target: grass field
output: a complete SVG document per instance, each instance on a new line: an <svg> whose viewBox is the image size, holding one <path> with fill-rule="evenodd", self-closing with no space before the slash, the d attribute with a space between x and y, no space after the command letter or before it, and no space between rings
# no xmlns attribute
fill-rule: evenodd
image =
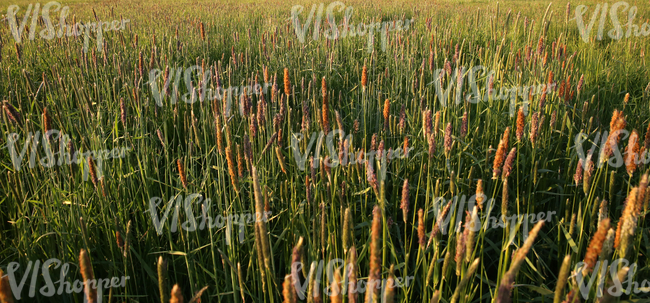
<svg viewBox="0 0 650 303"><path fill-rule="evenodd" d="M0 209L0 302L521 302L643 302L650 299L650 280L647 176L650 145L650 72L646 66L649 36L628 34L628 13L637 12L632 22L642 33L650 16L650 3L643 1L616 2L476 1L372 1L318 2L251 1L65 1L46 18L33 18L36 2L0 0ZM68 6L67 28L59 33L62 7ZM365 34L352 36L349 26L364 23ZM82 281L108 279L102 288ZM112 30L98 31L99 22L111 22ZM92 25L68 30L78 22ZM617 39L616 23L623 26ZM329 4L336 9L327 17Z"/></svg>

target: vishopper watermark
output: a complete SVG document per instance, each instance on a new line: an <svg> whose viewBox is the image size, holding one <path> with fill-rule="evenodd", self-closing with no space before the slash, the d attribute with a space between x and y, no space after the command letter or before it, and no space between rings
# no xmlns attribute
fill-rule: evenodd
<svg viewBox="0 0 650 303"><path fill-rule="evenodd" d="M632 161L637 165L650 163L650 155L646 149L640 155L637 153L632 155L628 155L624 158L621 151L618 147L618 143L613 138L619 137L619 142L625 141L630 135L629 131L622 129L621 130L617 130L610 135L607 131L602 132L602 137L600 131L596 133L596 135L592 143L592 147L585 156L582 144L588 137L588 135L582 132L578 133L575 138L575 148L579 158L582 162L583 168L587 170L589 164L588 162L594 161L597 168L600 168L606 161L612 168L618 168L624 165L628 165ZM600 149L598 159L591 160L592 157L599 142L603 143L603 147L608 143L610 144L612 154L608 159L607 157L605 148ZM638 136L636 140L640 140Z"/></svg>
<svg viewBox="0 0 650 303"><path fill-rule="evenodd" d="M46 156L38 159L38 164L44 167L50 168L54 166L69 165L73 163L77 164L84 163L91 156L97 165L97 170L98 178L102 177L102 164L104 160L121 158L125 157L127 152L131 151L132 147L115 148L111 150L93 150L82 152L76 151L71 155L67 150L67 146L70 141L70 137L58 130L53 129L46 132L43 137L39 130L34 134L31 132L26 136L21 151L17 153L16 144L20 137L19 133L11 133L7 135L7 147L15 170L20 171L27 149L31 140L29 163L29 168L32 169L37 165L36 159L39 142L40 137ZM84 165L83 180L88 181L89 168L88 165ZM58 151L54 150L50 142L54 142L58 139L59 145Z"/></svg>
<svg viewBox="0 0 650 303"><path fill-rule="evenodd" d="M219 85L217 89L213 90L209 85L212 78L212 69L205 70L199 64L185 68L170 68L163 71L159 69L154 69L150 70L148 83L151 87L153 96L158 106L162 107L165 97L169 96L172 105L177 103L180 93L179 88L181 79L183 79L187 92L181 96L181 100L186 103L191 104L198 102L211 101L216 99L221 100L225 97L227 102L224 109L226 116L230 116L230 110L233 97L236 103L242 95L250 96L262 94L267 94L269 87L273 87L271 83L265 83L263 86L257 83L253 85L239 86L224 88ZM196 79L199 80L199 85L195 86L192 81ZM162 86L159 86L159 78L163 76ZM243 114L243 109L240 105L240 114Z"/></svg>
<svg viewBox="0 0 650 303"><path fill-rule="evenodd" d="M98 51L103 52L104 48L103 36L103 32L125 30L125 23L131 22L129 19L115 20L111 22L90 22L67 25L66 20L69 13L69 6L62 6L58 1L50 1L41 8L40 3L33 4L29 4L24 16L18 25L16 14L21 8L17 5L12 5L7 8L7 20L9 24L12 35L17 43L22 43L22 34L26 26L29 16L33 11L28 38L33 41L36 36L39 12L46 27L39 32L39 36L43 39L48 40L65 36L67 37L84 35L84 44L83 49L84 53L88 51L88 46L91 35L91 31L95 33L96 42ZM50 16L50 12L59 12L59 25L53 24Z"/></svg>
<svg viewBox="0 0 650 303"><path fill-rule="evenodd" d="M348 293L354 293L361 294L373 288L382 290L382 298L384 291L388 288L399 287L397 288L407 287L411 284L411 280L415 279L415 276L397 277L392 281L385 279L368 282L364 280L357 280L356 283L350 283L348 274L346 275L342 285L337 288L331 287L334 283L334 273L336 269L340 273L345 266L346 272L350 272L355 268L354 264L346 264L343 259L338 258L330 260L327 264L326 271L329 282L322 290L326 296L336 296ZM318 263L314 261L311 266L307 278L301 283L298 275L302 270L305 265L301 262L293 262L291 268L292 276L297 295L302 301L306 298L308 286L312 276L315 274L314 283L314 296L318 295L321 289L319 277L322 277L324 261L320 260ZM350 291L347 290L350 286Z"/></svg>
<svg viewBox="0 0 650 303"><path fill-rule="evenodd" d="M29 287L28 297L32 299L35 295L37 287L37 280L39 276L39 270L46 284L39 289L40 294L45 297L51 297L55 295L81 293L86 285L91 288L97 290L97 303L101 303L103 290L111 288L125 287L129 276L116 277L100 279L89 279L85 281L77 280L70 282L65 281L67 275L70 270L70 263L63 263L60 259L53 258L41 263L40 259L35 261L29 261L22 278L18 279L16 274L21 265L17 262L12 262L7 265L7 274L13 295L17 300L21 300L22 295L22 291L31 271L31 281ZM60 267L59 279L56 283L52 280L50 271L52 267L57 270ZM86 295L83 302L87 302ZM58 288L54 285L58 283Z"/></svg>
<svg viewBox="0 0 650 303"><path fill-rule="evenodd" d="M304 139L303 133L293 133L291 140L291 146L295 160L300 170L304 171L306 162L314 144L316 142L315 155L315 159L320 159L320 154L324 140L330 156L330 160L323 163L331 168L341 165L343 166L357 164L363 164L367 162L372 162L376 156L381 156L380 161L407 158L409 153L415 147L408 147L406 151L400 147L394 149L384 150L383 155L378 155L378 151L373 150L369 152L358 150L356 154L349 146L350 142L353 142L353 135L349 133L346 137L344 131L340 129L336 129L329 132L326 137L323 131L319 133L313 131L309 142L304 153L300 151L299 143ZM333 139L337 134L340 140L348 142L348 146L344 144L338 148L338 152ZM320 162L315 160L312 167L318 168ZM381 172L385 177L385 171L386 165L382 165Z"/></svg>
<svg viewBox="0 0 650 303"><path fill-rule="evenodd" d="M554 83L548 85L542 84L526 86L502 87L499 89L489 89L490 81L494 79L495 71L481 65L477 65L467 69L464 67L457 68L451 72L442 68L436 69L433 74L434 80L426 85L434 85L435 91L439 101L442 107L446 107L448 103L448 98L454 85L458 86L453 97L456 105L460 104L463 100L462 95L463 91L462 89L466 76L471 93L465 95L465 101L476 104L482 101L487 103L490 99L495 100L505 100L510 99L509 114L512 118L516 113L516 107L517 95L523 99L523 106L524 114L528 114L528 107L530 102L529 97L542 94L544 90L548 93L552 92L556 84ZM477 84L477 78L485 76L485 82L486 92L481 92ZM449 77L446 90L441 86L446 73L448 79Z"/></svg>
<svg viewBox="0 0 650 303"><path fill-rule="evenodd" d="M158 208L160 203L164 201L162 197L152 197L149 201L149 211L156 231L158 235L162 235L165 223L169 217L170 211L174 209L171 226L171 232L178 232L178 220L181 207L183 207L187 220L181 224L181 228L186 231L191 232L198 230L226 227L227 244L230 245L230 235L233 223L239 224L239 239L240 243L244 243L244 233L246 224L256 222L267 222L271 212L257 213L229 214L225 217L220 215L213 219L208 213L211 208L211 200L198 193L194 193L187 196L184 200L182 195L170 198L169 202L164 205L166 209L163 214L162 218L159 217ZM197 217L194 216L194 211L193 206L195 199L201 214ZM201 220L199 224L197 218Z"/></svg>
<svg viewBox="0 0 650 303"><path fill-rule="evenodd" d="M434 198L434 211L440 223L440 230L443 235L447 234L448 228L453 212L452 210L457 208L456 214L456 220L453 226L459 226L461 222L463 212L467 202L467 210L471 212L479 201L485 211L482 220L483 224L470 224L466 222L466 228L470 228L473 232L480 230L482 225L484 230L491 228L506 228L506 226L516 226L516 224L523 224L524 228L523 234L525 240L528 235L528 228L529 224L533 225L540 221L544 221L550 222L552 217L557 212L551 211L528 214L514 214L510 216L503 216L497 217L489 215L495 206L495 202L493 198L487 199L486 194L480 195L472 195L468 201L466 195L452 197L448 201L443 197L438 197ZM447 204L451 202L450 211L446 213L446 217L442 217L442 210ZM516 228L511 228L511 236L516 232Z"/></svg>
<svg viewBox="0 0 650 303"><path fill-rule="evenodd" d="M628 38L633 35L637 37L650 35L650 24L644 22L641 26L634 24L634 19L638 11L636 6L631 6L626 2L623 1L612 4L609 10L609 16L613 28L606 33L612 39L619 40L624 37ZM589 20L588 26L585 23L584 16L587 12L588 8L584 5L577 6L575 12L575 18L579 32L583 41L589 43L590 34L597 19L599 20L598 31L595 37L598 40L602 40L604 35L605 23L608 13L608 3L602 4L597 4ZM627 29L625 32L618 18L619 14L619 10L623 13L627 12Z"/></svg>
<svg viewBox="0 0 650 303"><path fill-rule="evenodd" d="M374 48L374 32L377 31L381 36L381 47L382 51L386 51L388 31L407 31L415 19L407 19L403 20L365 23L359 23L356 27L351 21L353 11L353 7L347 7L343 2L337 1L331 3L327 6L325 18L329 28L324 30L323 34L327 39L334 40L339 38L352 37L359 36L357 37L367 36L367 50L370 54ZM313 20L313 33L312 37L315 41L319 39L321 30L323 15L324 4L320 3L318 7L318 12L316 13L317 8L316 4L313 4L310 13L302 26L298 16L304 11L304 6L300 5L293 5L290 19L294 26L296 34L300 42L304 44L306 34ZM335 20L334 13L335 8L340 12L345 10L343 22L340 30Z"/></svg>
<svg viewBox="0 0 650 303"><path fill-rule="evenodd" d="M637 270L637 266L636 262L631 264L627 259L621 258L613 261L609 267L612 284L606 290L608 294L614 297L618 297L624 294L628 295L633 294L646 293L650 292L650 282L646 278L640 283L633 280ZM608 260L597 261L592 274L588 281L585 283L585 277L583 273L584 262L580 262L576 265L575 274L579 289L584 299L588 299L590 291L598 276L599 280L596 291L596 295L598 298L602 297L605 286L605 280L607 276ZM627 287L622 287L625 281L621 281L618 276L619 267L622 268L628 267L627 278Z"/></svg>

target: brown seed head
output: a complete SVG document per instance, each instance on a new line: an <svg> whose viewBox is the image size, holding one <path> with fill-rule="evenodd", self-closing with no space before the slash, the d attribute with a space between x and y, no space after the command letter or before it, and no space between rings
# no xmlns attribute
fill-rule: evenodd
<svg viewBox="0 0 650 303"><path fill-rule="evenodd" d="M435 115L435 121L433 127L433 134L436 135L439 129L440 121L440 111L437 111ZM430 126L430 125L431 124L427 125Z"/></svg>
<svg viewBox="0 0 650 303"><path fill-rule="evenodd" d="M520 107L517 115L516 126L517 126L516 131L516 135L517 141L521 141L522 136L523 136L525 120L524 117L523 107Z"/></svg>
<svg viewBox="0 0 650 303"><path fill-rule="evenodd" d="M390 103L389 99L386 99L384 103L383 113L384 121L384 130L386 131L388 130L390 114Z"/></svg>
<svg viewBox="0 0 650 303"><path fill-rule="evenodd" d="M184 188L187 188L187 181L185 171L181 160L179 159L177 159L177 166L182 184Z"/></svg>
<svg viewBox="0 0 650 303"><path fill-rule="evenodd" d="M509 132L511 128L507 127L503 135L503 136L498 145L497 150L493 164L493 179L497 179L497 177L501 172L501 166L505 159L505 154L508 148L509 140Z"/></svg>
<svg viewBox="0 0 650 303"><path fill-rule="evenodd" d="M20 115L12 105L6 100L4 100L3 103L3 108L8 118L13 122L21 126L22 124L21 116Z"/></svg>
<svg viewBox="0 0 650 303"><path fill-rule="evenodd" d="M610 227L610 220L605 218L601 223L596 233L592 238L588 247L586 255L584 261L585 265L583 268L583 272L590 272L592 271L597 259L601 253L602 247L607 235L607 233Z"/></svg>
<svg viewBox="0 0 650 303"><path fill-rule="evenodd" d="M446 127L444 137L444 144L445 154L448 156L451 150L453 141L452 140L451 131L452 133L452 127L451 122L449 122Z"/></svg>
<svg viewBox="0 0 650 303"><path fill-rule="evenodd" d="M425 247L426 242L425 227L424 213L423 209L419 209L418 212L418 236L419 244L420 248L424 249Z"/></svg>
<svg viewBox="0 0 650 303"><path fill-rule="evenodd" d="M579 159L574 176L574 180L577 186L580 182L581 182L583 178L584 164L582 159Z"/></svg>
<svg viewBox="0 0 650 303"><path fill-rule="evenodd" d="M42 114L44 126L44 130L46 133L51 130L51 119L48 112L47 107L44 107L43 110L43 114ZM48 141L49 139L49 134L48 136Z"/></svg>
<svg viewBox="0 0 650 303"><path fill-rule="evenodd" d="M441 228L440 223L442 223L444 218L446 217L450 210L452 203L447 203L447 204L437 218L431 234L430 237L428 246L432 241L432 239L438 235L441 231Z"/></svg>
<svg viewBox="0 0 650 303"><path fill-rule="evenodd" d="M468 127L468 114L466 110L463 115L461 126L461 137L465 137L467 135Z"/></svg>
<svg viewBox="0 0 650 303"><path fill-rule="evenodd" d="M479 209L483 210L482 209L483 203L485 198L484 195L483 187L483 183L482 179L479 179L477 182L476 195L476 201L478 205Z"/></svg>
<svg viewBox="0 0 650 303"><path fill-rule="evenodd" d="M504 164L503 169L502 179L507 179L509 176L512 170L514 160L516 156L516 148L512 148L507 157Z"/></svg>
<svg viewBox="0 0 650 303"><path fill-rule="evenodd" d="M226 156L228 167L228 171L231 178L231 181L233 186L238 193L239 190L238 181L237 166L235 162L235 158L233 152L230 147L231 146L227 146L226 149Z"/></svg>
<svg viewBox="0 0 650 303"><path fill-rule="evenodd" d="M8 275L5 275L3 271L0 268L0 302L5 303L14 303L13 296Z"/></svg>
<svg viewBox="0 0 650 303"><path fill-rule="evenodd" d="M432 113L431 110L426 110L423 112L424 124L424 132L425 138L429 138L427 137L434 132L433 125L432 117Z"/></svg>
<svg viewBox="0 0 650 303"><path fill-rule="evenodd" d="M328 100L327 87L325 77L323 77L322 80L322 94L323 98L322 107L322 115L323 131L326 133L330 132L329 131L329 115Z"/></svg>
<svg viewBox="0 0 650 303"><path fill-rule="evenodd" d="M265 84L267 83L271 83L268 81L270 81L268 69L268 66L264 66L263 69L263 76Z"/></svg>
<svg viewBox="0 0 650 303"><path fill-rule="evenodd" d="M93 185L97 188L98 179L97 176L94 162L91 156L89 156L87 161L89 166L89 171Z"/></svg>
<svg viewBox="0 0 650 303"><path fill-rule="evenodd" d="M400 207L402 209L403 215L403 219L406 224L408 215L409 207L409 190L408 179L405 179L402 190L402 195Z"/></svg>
<svg viewBox="0 0 650 303"><path fill-rule="evenodd" d="M373 210L373 218L371 226L371 235L370 258L370 267L369 271L367 289L371 290L366 292L366 302L370 302L369 297L371 299L379 295L379 287L377 287L376 283L381 283L381 261L382 257L381 246L381 233L382 225L381 221L382 217L379 206L375 206Z"/></svg>
<svg viewBox="0 0 650 303"><path fill-rule="evenodd" d="M182 292L178 284L175 284L172 289L170 303L182 303L184 302L184 298L183 297Z"/></svg>
<svg viewBox="0 0 650 303"><path fill-rule="evenodd" d="M85 292L86 296L88 302L93 302L91 303L97 302L97 292L96 287L91 287L89 282L95 279L94 276L91 262L87 253L85 249L81 249L79 259L80 268L84 285Z"/></svg>
<svg viewBox="0 0 650 303"><path fill-rule="evenodd" d="M627 172L631 176L632 176L637 167L637 162L638 164L640 154L639 153L639 136L637 131L633 129L633 131L629 138L628 143L625 163Z"/></svg>
<svg viewBox="0 0 650 303"><path fill-rule="evenodd" d="M289 72L287 68L285 68L284 71L284 91L287 96L291 95L291 83L289 77Z"/></svg>
<svg viewBox="0 0 650 303"><path fill-rule="evenodd" d="M115 232L116 240L117 244L119 248L123 248L124 246L124 240L119 230Z"/></svg>

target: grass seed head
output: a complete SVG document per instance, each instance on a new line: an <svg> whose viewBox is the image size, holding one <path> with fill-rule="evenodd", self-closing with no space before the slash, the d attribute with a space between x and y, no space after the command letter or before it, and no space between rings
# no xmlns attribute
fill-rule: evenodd
<svg viewBox="0 0 650 303"><path fill-rule="evenodd" d="M610 219L605 219L600 225L596 233L592 238L589 244L585 257L584 261L583 274L591 272L599 256L600 256L603 244L607 236L608 231L610 227Z"/></svg>
<svg viewBox="0 0 650 303"><path fill-rule="evenodd" d="M383 111L384 123L384 130L387 131L389 126L390 110L390 100L388 99L386 99L384 103Z"/></svg>
<svg viewBox="0 0 650 303"><path fill-rule="evenodd" d="M85 249L81 249L79 259L80 268L83 280L86 297L87 301L92 303L97 302L97 291L96 287L91 287L89 282L95 279L93 272L92 265L90 261L89 257Z"/></svg>
<svg viewBox="0 0 650 303"><path fill-rule="evenodd" d="M482 210L484 200L483 181L484 180L480 179L477 181L476 196L476 201L479 208L480 209Z"/></svg>
<svg viewBox="0 0 650 303"><path fill-rule="evenodd" d="M462 118L461 129L461 137L465 137L467 135L468 127L468 115L467 111L465 111Z"/></svg>
<svg viewBox="0 0 650 303"><path fill-rule="evenodd" d="M1 268L0 270L0 302L5 303L14 303L12 290L11 289L9 278L9 275L5 275Z"/></svg>
<svg viewBox="0 0 650 303"><path fill-rule="evenodd" d="M639 157L639 135L637 131L633 130L630 136L628 141L626 157L625 162L628 175L632 176L634 172L637 168L637 164Z"/></svg>
<svg viewBox="0 0 650 303"><path fill-rule="evenodd" d="M523 136L525 120L524 117L523 107L520 107L517 115L516 126L517 126L516 131L516 135L517 141L521 141L522 136Z"/></svg>
<svg viewBox="0 0 650 303"><path fill-rule="evenodd" d="M501 172L501 166L505 160L506 152L508 148L509 140L509 135L510 127L507 127L498 145L496 154L494 159L493 166L493 179L497 179L497 177Z"/></svg>
<svg viewBox="0 0 650 303"><path fill-rule="evenodd" d="M3 108L7 116L12 122L17 124L22 127L22 122L20 114L16 111L16 110L7 100L3 100Z"/></svg>
<svg viewBox="0 0 650 303"><path fill-rule="evenodd" d="M366 302L370 302L379 295L379 288L376 283L381 283L381 262L382 256L381 247L381 243L382 215L378 205L376 205L373 210L373 218L371 226L371 235L370 258L370 266L368 278L366 297Z"/></svg>
<svg viewBox="0 0 650 303"><path fill-rule="evenodd" d="M513 147L509 153L506 159L504 164L503 169L502 179L507 179L511 173L516 155L516 147Z"/></svg>
<svg viewBox="0 0 650 303"><path fill-rule="evenodd" d="M451 151L453 141L452 140L452 127L451 122L449 122L446 127L444 135L444 148L446 156L450 156L449 155Z"/></svg>
<svg viewBox="0 0 650 303"><path fill-rule="evenodd" d="M574 181L577 186L583 179L584 166L583 159L579 159L574 176Z"/></svg>
<svg viewBox="0 0 650 303"><path fill-rule="evenodd" d="M179 174L179 176L181 180L181 182L184 188L187 188L187 180L184 168L181 159L177 159L177 166Z"/></svg>
<svg viewBox="0 0 650 303"><path fill-rule="evenodd" d="M435 121L433 125L433 132L434 136L437 135L439 129L440 123L440 111L437 111L435 115ZM427 125L429 133L431 133L431 129L430 128L431 126L430 119Z"/></svg>
<svg viewBox="0 0 650 303"><path fill-rule="evenodd" d="M354 246L354 224L351 212L349 208L346 208L344 217L343 232L343 243L344 251L348 251L348 248Z"/></svg>
<svg viewBox="0 0 650 303"><path fill-rule="evenodd" d="M235 160L235 158L233 152L230 147L231 146L227 146L226 149L226 158L228 166L228 170L231 180L231 182L236 191L239 192L238 176L236 168L237 166Z"/></svg>
<svg viewBox="0 0 650 303"><path fill-rule="evenodd" d="M408 179L405 179L404 183L403 184L401 201L400 208L402 209L403 215L403 219L405 223L407 222L409 207L409 188Z"/></svg>
<svg viewBox="0 0 650 303"><path fill-rule="evenodd" d="M424 210L419 208L418 213L418 230L417 228L418 234L418 240L420 248L425 249L426 239L425 229Z"/></svg>
<svg viewBox="0 0 650 303"><path fill-rule="evenodd" d="M171 298L169 302L172 303L182 303L184 302L184 298L183 297L182 292L178 284L175 284L172 289L171 294Z"/></svg>
<svg viewBox="0 0 650 303"><path fill-rule="evenodd" d="M290 96L291 94L291 85L288 68L285 68L284 71L284 91L286 96Z"/></svg>
<svg viewBox="0 0 650 303"><path fill-rule="evenodd" d="M167 261L163 259L162 255L158 259L157 265L158 281L159 291L161 302L167 302L168 300L167 283Z"/></svg>

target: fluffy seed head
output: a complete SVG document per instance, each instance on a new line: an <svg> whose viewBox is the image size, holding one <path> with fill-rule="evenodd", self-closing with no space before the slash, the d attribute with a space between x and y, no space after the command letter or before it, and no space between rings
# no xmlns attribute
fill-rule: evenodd
<svg viewBox="0 0 650 303"><path fill-rule="evenodd" d="M383 111L384 123L384 130L386 131L388 130L390 114L390 103L389 99L386 99L384 103Z"/></svg>
<svg viewBox="0 0 650 303"><path fill-rule="evenodd" d="M514 160L516 156L516 148L512 148L507 157L505 163L503 167L503 171L502 178L506 180L509 176L512 170Z"/></svg>
<svg viewBox="0 0 650 303"><path fill-rule="evenodd" d="M402 190L402 195L400 207L402 209L403 215L403 219L406 224L408 215L409 207L409 188L408 179L405 179Z"/></svg>
<svg viewBox="0 0 650 303"><path fill-rule="evenodd" d="M467 135L468 127L468 115L467 111L465 111L462 118L461 129L461 137L465 137Z"/></svg>
<svg viewBox="0 0 650 303"><path fill-rule="evenodd" d="M630 136L628 141L626 157L625 162L626 166L626 170L629 175L632 176L634 172L637 168L637 164L639 156L639 136L637 131L633 130L632 134Z"/></svg>
<svg viewBox="0 0 650 303"><path fill-rule="evenodd" d="M13 122L21 126L22 124L21 116L20 115L12 105L6 100L4 100L3 103L3 108L8 118Z"/></svg>
<svg viewBox="0 0 650 303"><path fill-rule="evenodd" d="M89 285L89 280L95 280L94 276L91 262L87 253L85 249L81 249L79 257L79 263L84 285L85 292L86 296L88 302L97 302L97 292L96 288Z"/></svg>
<svg viewBox="0 0 650 303"><path fill-rule="evenodd" d="M520 107L517 116L516 125L517 127L516 131L516 135L517 141L521 141L521 139L523 135L524 129L524 125L525 121L524 120L524 116L523 107Z"/></svg>
<svg viewBox="0 0 650 303"><path fill-rule="evenodd" d="M14 303L13 296L8 275L5 275L3 271L0 268L0 302L5 303Z"/></svg>
<svg viewBox="0 0 650 303"><path fill-rule="evenodd" d="M426 241L425 228L424 213L423 209L419 209L418 212L418 234L419 244L422 249L426 248L425 247Z"/></svg>
<svg viewBox="0 0 650 303"><path fill-rule="evenodd" d="M97 187L98 182L98 178L97 176L94 162L92 158L92 157L89 156L87 162L88 162L90 177L91 175L91 180L96 189Z"/></svg>
<svg viewBox="0 0 650 303"><path fill-rule="evenodd" d="M435 121L433 127L433 134L436 135L439 129L440 121L440 111L437 111L435 115Z"/></svg>
<svg viewBox="0 0 650 303"><path fill-rule="evenodd" d="M363 88L367 87L367 68L365 64L364 65L362 70L361 83Z"/></svg>
<svg viewBox="0 0 650 303"><path fill-rule="evenodd" d="M287 96L291 95L291 83L289 77L289 72L287 68L285 68L284 71L284 91Z"/></svg>
<svg viewBox="0 0 650 303"><path fill-rule="evenodd" d="M376 283L381 283L380 279L381 277L381 261L382 257L381 246L381 241L380 237L381 233L382 225L381 221L382 217L379 206L375 206L373 210L373 218L371 226L371 235L370 258L370 267L369 271L367 289L372 289L371 291L367 291L366 296L366 302L370 302L379 295L379 287L377 287Z"/></svg>
<svg viewBox="0 0 650 303"><path fill-rule="evenodd" d="M431 159L434 157L435 153L436 146L435 142L435 138L434 134L430 134L427 139L428 147L429 159Z"/></svg>
<svg viewBox="0 0 650 303"><path fill-rule="evenodd" d="M600 255L604 242L607 236L608 231L610 227L610 219L605 219L601 224L598 229L596 233L592 238L588 247L586 255L584 261L585 265L582 272L590 272L592 271L597 259Z"/></svg>
<svg viewBox="0 0 650 303"><path fill-rule="evenodd" d="M232 184L236 191L239 191L238 181L237 166L235 162L235 158L230 146L226 146L226 158L228 166L228 170L231 180Z"/></svg>
<svg viewBox="0 0 650 303"><path fill-rule="evenodd" d="M583 176L583 174L584 164L582 159L579 159L574 176L574 180L577 186L582 180Z"/></svg>
<svg viewBox="0 0 650 303"><path fill-rule="evenodd" d="M476 201L478 205L479 209L483 210L482 209L482 208L484 200L483 182L480 178L477 182L476 195Z"/></svg>
<svg viewBox="0 0 650 303"><path fill-rule="evenodd" d="M444 137L444 144L445 154L448 156L451 150L452 146L452 136L451 138L452 126L450 122L449 122L446 127Z"/></svg>
<svg viewBox="0 0 650 303"><path fill-rule="evenodd" d="M182 292L178 284L175 284L172 289L170 303L182 303L184 302L184 298L183 297Z"/></svg>
<svg viewBox="0 0 650 303"><path fill-rule="evenodd" d="M493 164L493 179L497 179L497 177L501 172L501 166L505 159L505 154L508 148L509 140L509 132L511 128L507 127L498 145L497 150Z"/></svg>
<svg viewBox="0 0 650 303"><path fill-rule="evenodd" d="M327 87L325 79L323 76L322 81L322 94L323 98L322 107L322 116L323 132L328 133L330 128L329 127L329 113L328 100Z"/></svg>

